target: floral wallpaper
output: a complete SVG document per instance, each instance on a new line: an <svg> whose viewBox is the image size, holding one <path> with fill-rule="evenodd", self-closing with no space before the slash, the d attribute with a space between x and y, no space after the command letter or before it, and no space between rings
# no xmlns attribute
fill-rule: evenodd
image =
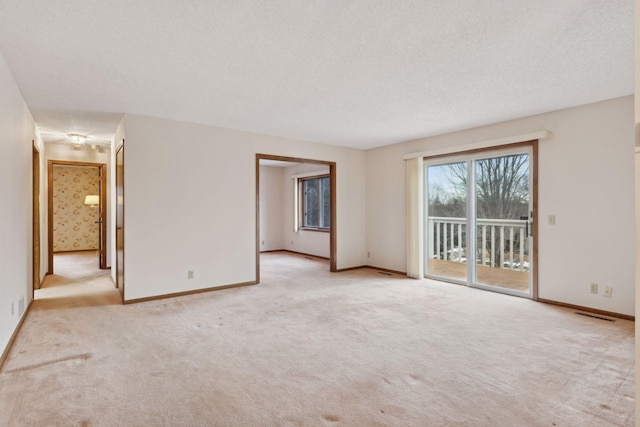
<svg viewBox="0 0 640 427"><path fill-rule="evenodd" d="M99 209L84 205L85 196L91 194L97 195L99 191L99 174L97 167L80 167L53 165L53 218L54 252L87 250L98 249L99 243L99 225L94 223L99 220Z"/></svg>

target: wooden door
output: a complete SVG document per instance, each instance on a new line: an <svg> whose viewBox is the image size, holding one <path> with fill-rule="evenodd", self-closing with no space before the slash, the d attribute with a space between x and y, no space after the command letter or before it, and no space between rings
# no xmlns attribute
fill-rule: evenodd
<svg viewBox="0 0 640 427"><path fill-rule="evenodd" d="M106 188L106 179L105 166L98 166L99 180L98 184L99 206L99 218L96 223L98 224L99 242L99 269L105 269L109 268L107 264L107 251L108 249L106 245L107 241L106 213L108 208Z"/></svg>
<svg viewBox="0 0 640 427"><path fill-rule="evenodd" d="M116 243L116 285L124 299L124 140L123 144L117 152L116 157Z"/></svg>
<svg viewBox="0 0 640 427"><path fill-rule="evenodd" d="M32 255L33 259L33 290L40 288L40 232L40 154L34 143L33 147L32 158L32 210L33 226L32 233L33 251Z"/></svg>

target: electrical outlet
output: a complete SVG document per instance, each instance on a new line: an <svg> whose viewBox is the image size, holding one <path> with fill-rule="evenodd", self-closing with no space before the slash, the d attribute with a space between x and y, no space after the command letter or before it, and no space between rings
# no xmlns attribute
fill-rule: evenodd
<svg viewBox="0 0 640 427"><path fill-rule="evenodd" d="M610 298L612 294L612 287L608 286L604 286L603 295L602 293L603 297L605 297Z"/></svg>
<svg viewBox="0 0 640 427"><path fill-rule="evenodd" d="M369 251L367 254L368 259L369 258L370 258L371 255Z"/></svg>
<svg viewBox="0 0 640 427"><path fill-rule="evenodd" d="M12 301L11 306L11 315L13 316L15 312L15 305Z"/></svg>
<svg viewBox="0 0 640 427"><path fill-rule="evenodd" d="M193 270L189 270L188 273L188 279L192 279L194 278L194 274Z"/></svg>
<svg viewBox="0 0 640 427"><path fill-rule="evenodd" d="M593 294L598 294L598 283L590 283L590 293Z"/></svg>
<svg viewBox="0 0 640 427"><path fill-rule="evenodd" d="M265 244L265 242L263 239L261 242L262 246L266 245Z"/></svg>
<svg viewBox="0 0 640 427"><path fill-rule="evenodd" d="M548 224L551 225L555 225L556 223L556 216L554 215L548 215Z"/></svg>
<svg viewBox="0 0 640 427"><path fill-rule="evenodd" d="M292 241L291 239L291 245L295 244L294 243L293 239Z"/></svg>

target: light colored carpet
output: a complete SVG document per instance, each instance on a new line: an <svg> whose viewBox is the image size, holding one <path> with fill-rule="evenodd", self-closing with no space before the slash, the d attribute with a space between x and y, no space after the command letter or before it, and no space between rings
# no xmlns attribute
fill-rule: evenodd
<svg viewBox="0 0 640 427"><path fill-rule="evenodd" d="M121 299L118 293L114 291L114 285L110 278L110 270L99 270L98 251L80 251L76 252L67 252L54 255L54 274L46 277L41 289L35 290L35 300L47 300L45 305L50 308L54 306L63 308L81 305L104 305L121 304Z"/></svg>
<svg viewBox="0 0 640 427"><path fill-rule="evenodd" d="M619 320L611 322L575 315L573 310L449 284L386 276L369 268L331 275L326 262L288 254L262 254L262 285L122 306L114 303L119 298L107 275L91 280L98 293L36 300L0 374L0 425L277 426L621 426L634 425L634 322Z"/></svg>

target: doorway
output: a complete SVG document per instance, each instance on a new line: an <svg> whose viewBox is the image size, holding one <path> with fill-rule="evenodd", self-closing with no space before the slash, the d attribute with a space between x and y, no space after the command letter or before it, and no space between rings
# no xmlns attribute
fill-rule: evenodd
<svg viewBox="0 0 640 427"><path fill-rule="evenodd" d="M537 141L504 149L425 159L425 276L478 288L529 298L537 298L537 248L535 244L537 231Z"/></svg>
<svg viewBox="0 0 640 427"><path fill-rule="evenodd" d="M76 252L86 250L95 250L97 254L97 268L102 269L108 269L106 244L107 240L106 213L107 208L105 164L54 160L49 160L47 173L48 183L48 265L47 274L54 274L54 252ZM56 188L57 177L55 168L69 168L68 175L74 174L67 188ZM63 218L69 221L62 221L69 231L60 245L56 247L56 227L59 234L63 233L62 228L55 224L55 220ZM54 195L58 189L65 195L65 204L60 206L60 210L54 209Z"/></svg>
<svg viewBox="0 0 640 427"><path fill-rule="evenodd" d="M314 232L321 233L329 233L329 263L330 271L337 271L336 254L337 241L336 236L336 166L335 162L261 154L256 154L256 283L260 283L260 256L262 239L260 222L261 218L260 199L260 171L261 161L278 162L283 163L317 165L328 171L321 174L315 172L295 177L295 185L290 187L293 200L294 217L290 226L296 233L303 228L315 228ZM299 210L300 203L304 204L300 190L304 186L317 188L313 194L318 196L314 206L318 208L317 221L304 221L305 212ZM291 250L285 246L281 250Z"/></svg>

